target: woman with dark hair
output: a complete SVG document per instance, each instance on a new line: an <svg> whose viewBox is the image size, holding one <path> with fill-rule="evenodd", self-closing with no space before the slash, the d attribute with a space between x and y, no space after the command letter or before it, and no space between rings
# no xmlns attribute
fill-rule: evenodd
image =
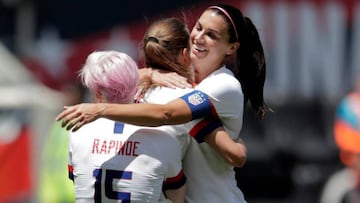
<svg viewBox="0 0 360 203"><path fill-rule="evenodd" d="M238 8L228 5L209 6L202 14L190 34L190 56L194 71L194 79L197 84L192 92L188 93L181 97L165 104L107 104L103 103L97 104L82 104L74 106L66 107L64 111L57 116L57 120L63 119L62 124L75 131L85 124L100 117L104 117L119 121L148 126L169 125L180 124L193 121L184 125L187 130L192 137L183 161L183 166L187 180L186 202L246 202L241 190L237 188L232 161L240 167L246 162L246 150L245 146L237 153L228 153L232 150L228 145L227 135L220 133L209 136L209 132L224 130L218 127L223 126L233 140L242 142L239 136L242 127L244 106L249 102L261 120L268 110L263 97L263 92L266 66L264 53L258 33L251 20L243 15ZM236 66L230 70L224 64L225 58L236 53ZM216 151L210 147L214 145L222 146ZM228 159L224 159L217 153L229 155Z"/></svg>

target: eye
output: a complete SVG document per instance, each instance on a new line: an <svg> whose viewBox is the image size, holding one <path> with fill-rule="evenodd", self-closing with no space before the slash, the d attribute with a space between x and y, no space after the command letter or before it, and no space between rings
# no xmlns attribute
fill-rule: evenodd
<svg viewBox="0 0 360 203"><path fill-rule="evenodd" d="M209 38L215 40L219 38L219 37L216 33L209 31L211 32L209 32L205 35L209 36Z"/></svg>
<svg viewBox="0 0 360 203"><path fill-rule="evenodd" d="M195 28L197 31L201 31L202 29L202 27L198 22L195 27Z"/></svg>

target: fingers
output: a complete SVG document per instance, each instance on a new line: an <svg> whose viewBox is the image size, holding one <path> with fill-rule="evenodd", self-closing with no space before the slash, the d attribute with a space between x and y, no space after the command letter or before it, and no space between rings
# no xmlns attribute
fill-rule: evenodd
<svg viewBox="0 0 360 203"><path fill-rule="evenodd" d="M75 110L68 107L69 106L64 106L64 110L59 114L56 116L56 121L60 121L61 120L67 115L70 113L71 113Z"/></svg>
<svg viewBox="0 0 360 203"><path fill-rule="evenodd" d="M75 127L73 127L71 131L74 132L81 128L84 124L85 126L85 122L84 121L80 121Z"/></svg>
<svg viewBox="0 0 360 203"><path fill-rule="evenodd" d="M171 82L173 82L173 85L180 88L190 88L193 86L189 83L188 82L187 78L181 76L175 73L174 72L173 77L171 77Z"/></svg>
<svg viewBox="0 0 360 203"><path fill-rule="evenodd" d="M80 128L79 125L80 125L79 122L80 124L83 120L83 117L79 116L78 116L74 118L69 121L68 122L67 126L65 125L62 127L65 127L66 126L66 130L70 131L69 130L75 131Z"/></svg>
<svg viewBox="0 0 360 203"><path fill-rule="evenodd" d="M190 88L192 87L191 84L188 83L186 78L184 78L180 76L177 75L172 77L167 77L167 78L163 80L164 86L166 86L172 88Z"/></svg>
<svg viewBox="0 0 360 203"><path fill-rule="evenodd" d="M179 80L175 81L175 85L180 88L190 88L193 86L189 83L188 83L186 79L184 80Z"/></svg>
<svg viewBox="0 0 360 203"><path fill-rule="evenodd" d="M84 120L81 114L81 113L76 111L76 106L65 106L63 111L59 114L56 117L56 121L60 121L61 119L61 127L64 128L66 127L66 130L70 130L71 129L75 126L78 126L78 123Z"/></svg>
<svg viewBox="0 0 360 203"><path fill-rule="evenodd" d="M192 86L189 82L188 84L187 78L184 77L179 75L176 73L170 72L154 71L153 75L152 76L152 82L159 85L164 86L171 88L191 88Z"/></svg>

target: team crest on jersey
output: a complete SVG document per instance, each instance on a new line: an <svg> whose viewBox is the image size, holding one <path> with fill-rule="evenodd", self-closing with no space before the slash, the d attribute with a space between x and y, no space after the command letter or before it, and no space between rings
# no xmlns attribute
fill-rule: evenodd
<svg viewBox="0 0 360 203"><path fill-rule="evenodd" d="M196 93L189 95L188 100L189 103L195 106L196 106L205 102L206 100L206 99L205 95L200 92L196 92Z"/></svg>

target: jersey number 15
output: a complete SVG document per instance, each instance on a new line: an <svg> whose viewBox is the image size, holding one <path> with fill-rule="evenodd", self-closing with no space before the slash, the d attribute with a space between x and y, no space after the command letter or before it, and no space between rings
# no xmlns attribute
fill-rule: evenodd
<svg viewBox="0 0 360 203"><path fill-rule="evenodd" d="M131 194L128 192L122 192L114 191L113 188L113 179L128 179L128 180L132 179L132 172L126 171L122 171L110 170L106 169L105 174L104 188L105 192L105 196L110 199L118 200L122 200L122 203L130 203ZM96 179L95 184L95 193L94 197L95 199L95 203L101 203L101 193L102 173L103 169L96 169L93 171L93 175Z"/></svg>

